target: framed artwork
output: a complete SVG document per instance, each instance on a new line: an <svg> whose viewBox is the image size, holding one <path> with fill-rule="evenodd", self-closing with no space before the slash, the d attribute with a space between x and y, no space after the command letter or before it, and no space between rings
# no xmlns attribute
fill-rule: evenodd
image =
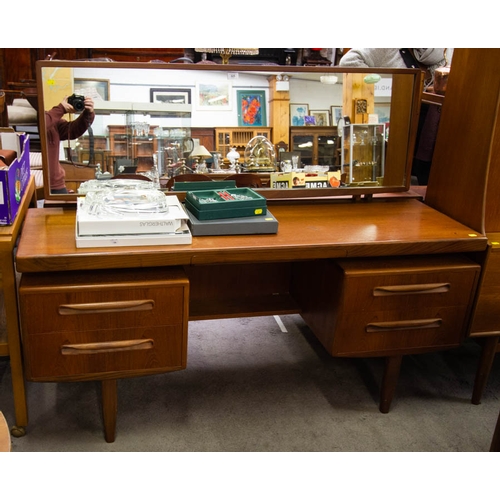
<svg viewBox="0 0 500 500"><path fill-rule="evenodd" d="M378 123L389 123L390 119L390 103L375 103L374 106L374 113L379 116L378 117Z"/></svg>
<svg viewBox="0 0 500 500"><path fill-rule="evenodd" d="M335 126L337 124L338 120L342 117L342 113L343 109L342 106L331 106L331 116L332 122Z"/></svg>
<svg viewBox="0 0 500 500"><path fill-rule="evenodd" d="M95 100L103 100L108 101L110 97L110 85L109 80L105 79L88 79L74 78L74 93L86 96L91 97Z"/></svg>
<svg viewBox="0 0 500 500"><path fill-rule="evenodd" d="M315 125L320 126L330 126L330 114L328 110L310 110L310 116L313 116L315 119Z"/></svg>
<svg viewBox="0 0 500 500"><path fill-rule="evenodd" d="M308 104L290 104L290 126L305 126L305 116L309 115L309 108Z"/></svg>
<svg viewBox="0 0 500 500"><path fill-rule="evenodd" d="M219 82L217 83L196 83L196 100L195 104L197 109L202 110L232 110L232 85L228 82Z"/></svg>
<svg viewBox="0 0 500 500"><path fill-rule="evenodd" d="M160 103L173 104L191 104L191 89L187 88L150 88L150 102L154 103L156 102Z"/></svg>
<svg viewBox="0 0 500 500"><path fill-rule="evenodd" d="M237 90L238 116L238 126L267 126L266 107L266 100L265 91L245 90Z"/></svg>

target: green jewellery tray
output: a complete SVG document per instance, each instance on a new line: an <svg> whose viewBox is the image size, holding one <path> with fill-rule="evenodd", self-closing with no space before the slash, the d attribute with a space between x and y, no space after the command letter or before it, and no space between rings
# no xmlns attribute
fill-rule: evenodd
<svg viewBox="0 0 500 500"><path fill-rule="evenodd" d="M195 192L189 191L186 193L185 204L186 208L200 220L209 220L226 218L247 217L265 214L267 209L267 203L265 198L249 188L232 188L228 189L204 190Z"/></svg>

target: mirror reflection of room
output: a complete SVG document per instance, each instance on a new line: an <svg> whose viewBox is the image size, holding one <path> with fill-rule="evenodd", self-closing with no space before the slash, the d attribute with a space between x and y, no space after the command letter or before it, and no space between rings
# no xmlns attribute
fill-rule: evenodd
<svg viewBox="0 0 500 500"><path fill-rule="evenodd" d="M106 178L134 174L158 178L161 186L176 175L196 172L218 177L250 172L260 174L264 188L387 186L385 172L390 171L391 185L398 187L405 185L404 153L393 154L399 164L389 167L388 143L393 85L393 76L389 70L377 75L334 68L297 71L293 68L243 70L239 68L207 71L191 64L182 68L141 68L79 63L65 66L46 63L41 69L43 104L45 111L69 93L92 97L96 117L87 133L61 146L60 158L65 167L68 190L77 193L81 183L94 178ZM257 137L259 142L271 144L273 154L259 159L248 154L248 147ZM301 181L293 184L284 178L291 173ZM70 120L76 120L78 115L70 115Z"/></svg>

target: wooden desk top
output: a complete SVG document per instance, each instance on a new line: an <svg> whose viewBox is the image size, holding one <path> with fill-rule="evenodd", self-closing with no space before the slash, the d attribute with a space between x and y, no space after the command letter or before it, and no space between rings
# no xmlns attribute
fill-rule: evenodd
<svg viewBox="0 0 500 500"><path fill-rule="evenodd" d="M171 265L186 265L292 261L323 258L382 256L483 251L486 247L488 239L439 212L414 199L396 199L392 201L383 201L310 204L275 204L270 209L279 222L278 234L194 237L191 245L177 245L134 247L75 248L75 211L62 208L29 209L17 253L17 267L20 272L35 272L94 269L151 267Z"/></svg>

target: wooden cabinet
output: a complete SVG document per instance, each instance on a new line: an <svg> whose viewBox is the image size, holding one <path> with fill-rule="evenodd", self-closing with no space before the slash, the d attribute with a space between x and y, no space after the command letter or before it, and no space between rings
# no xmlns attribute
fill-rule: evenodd
<svg viewBox="0 0 500 500"><path fill-rule="evenodd" d="M193 140L198 140L199 144L203 146L210 152L216 151L215 144L215 129L213 128L195 127L191 129L191 136Z"/></svg>
<svg viewBox="0 0 500 500"><path fill-rule="evenodd" d="M249 141L253 138L260 135L265 137L271 140L271 128L265 127L238 127L234 128L215 128L215 148L222 156L224 160L231 147L236 147L236 149L240 155L240 163L244 162L244 155L245 149Z"/></svg>
<svg viewBox="0 0 500 500"><path fill-rule="evenodd" d="M302 307L302 315L329 352L335 356L382 356L458 346L465 336L466 321L479 276L480 266L466 257L459 255L403 257L365 259L344 259L300 264L300 278L295 284L294 293ZM311 296L301 293L306 282L317 291Z"/></svg>
<svg viewBox="0 0 500 500"><path fill-rule="evenodd" d="M302 165L321 165L340 166L339 143L339 139L337 133L337 127L291 127L290 132L290 150L294 152L300 153Z"/></svg>
<svg viewBox="0 0 500 500"><path fill-rule="evenodd" d="M484 338L485 345L478 369L472 402L479 403L485 386L500 336L500 308L498 280L500 273L500 197L498 193L500 185L500 113L497 105L500 95L500 72L488 70L497 66L500 59L500 49L459 49L454 49L453 60L443 105L426 196L425 203L483 234L487 234L489 241L489 251L476 256L482 266L482 273L469 333L471 337Z"/></svg>
<svg viewBox="0 0 500 500"><path fill-rule="evenodd" d="M109 135L109 145L111 152L111 158L115 161L119 159L130 159L135 161L138 167L142 164L151 166L153 163L153 156L156 152L158 148L157 139L153 131L158 126L150 124L148 132L144 134L138 134L133 131L131 127L123 125L108 125Z"/></svg>
<svg viewBox="0 0 500 500"><path fill-rule="evenodd" d="M23 318L23 344L26 366L26 377L30 380L87 380L113 376L118 378L183 369L186 365L187 294L188 282L183 272L175 267L166 271L143 269L139 275L126 271L116 271L93 273L59 273L55 275L42 274L22 275L19 289L21 314Z"/></svg>
<svg viewBox="0 0 500 500"><path fill-rule="evenodd" d="M101 380L103 387L103 409L106 441L114 441L116 421L116 379L180 370L186 368L187 346L188 297L189 283L181 268L173 267L165 270L145 268L139 273L125 270L88 273L55 273L22 275L19 291L23 336L23 345L26 379L36 381L64 381Z"/></svg>
<svg viewBox="0 0 500 500"><path fill-rule="evenodd" d="M105 136L93 136L93 146L91 149L91 143L88 135L84 135L77 140L76 150L78 163L97 165L98 163L101 167L101 171L113 173L113 166L111 160L111 151L108 147L108 138ZM93 151L93 158L90 156Z"/></svg>
<svg viewBox="0 0 500 500"><path fill-rule="evenodd" d="M301 307L301 315L328 352L334 356L363 357L382 356L386 357L386 367L381 387L380 412L388 413L395 391L403 355L457 347L464 340L472 302L476 290L481 267L464 255L452 255L357 259L319 260L295 264L294 281L292 285L292 295Z"/></svg>

